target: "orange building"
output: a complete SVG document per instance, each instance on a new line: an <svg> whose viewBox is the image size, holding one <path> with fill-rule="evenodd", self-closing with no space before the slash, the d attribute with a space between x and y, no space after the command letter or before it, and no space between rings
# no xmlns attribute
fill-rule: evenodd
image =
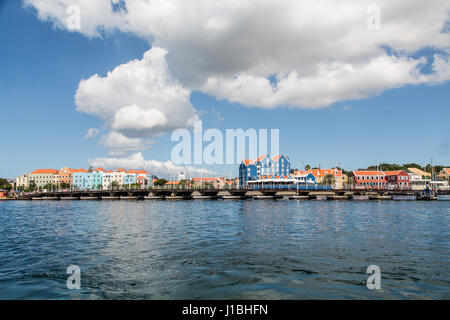
<svg viewBox="0 0 450 320"><path fill-rule="evenodd" d="M56 177L56 181L55 183L60 185L63 183L71 185L73 184L73 169L67 167L63 167L62 169L58 171L58 173Z"/></svg>

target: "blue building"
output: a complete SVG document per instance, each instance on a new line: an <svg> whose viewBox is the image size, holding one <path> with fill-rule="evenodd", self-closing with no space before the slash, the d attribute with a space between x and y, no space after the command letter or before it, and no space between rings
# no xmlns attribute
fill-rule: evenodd
<svg viewBox="0 0 450 320"><path fill-rule="evenodd" d="M88 181L88 172L84 169L74 169L73 172L73 188L75 189L82 190L86 190L89 182Z"/></svg>
<svg viewBox="0 0 450 320"><path fill-rule="evenodd" d="M271 158L267 155L263 155L257 158L256 161L250 160L243 160L239 168L239 187L241 188L245 187L246 183L249 181L261 180L261 178L271 178L275 176L286 177L290 176L290 160L286 155L282 154Z"/></svg>
<svg viewBox="0 0 450 320"><path fill-rule="evenodd" d="M251 180L255 180L257 177L257 168L255 163L251 160L243 160L240 165L239 168L239 188L243 188L244 187L246 182Z"/></svg>
<svg viewBox="0 0 450 320"><path fill-rule="evenodd" d="M132 185L136 184L136 173L134 170L130 170L126 172L124 176L123 185L125 188L129 187Z"/></svg>

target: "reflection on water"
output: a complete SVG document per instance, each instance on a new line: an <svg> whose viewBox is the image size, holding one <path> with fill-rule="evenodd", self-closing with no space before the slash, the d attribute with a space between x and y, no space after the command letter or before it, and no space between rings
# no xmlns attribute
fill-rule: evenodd
<svg viewBox="0 0 450 320"><path fill-rule="evenodd" d="M174 202L154 201L63 201L15 202L0 202L0 299L279 299L326 298L377 299L393 298L410 299L449 299L450 276L449 259L449 202L379 201L191 201ZM367 278L366 267L373 264L380 266L382 275L382 289L370 291L365 285ZM66 289L66 267L73 264L81 267L81 290L75 291Z"/></svg>

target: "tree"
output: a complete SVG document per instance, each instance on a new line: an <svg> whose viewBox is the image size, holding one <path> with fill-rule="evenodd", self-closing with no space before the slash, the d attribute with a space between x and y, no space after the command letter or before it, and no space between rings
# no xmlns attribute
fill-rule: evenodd
<svg viewBox="0 0 450 320"><path fill-rule="evenodd" d="M114 188L119 189L120 185L118 182L114 181L111 183L111 189L113 190L116 189Z"/></svg>
<svg viewBox="0 0 450 320"><path fill-rule="evenodd" d="M11 184L6 180L8 179L0 178L0 189L10 190L12 188Z"/></svg>
<svg viewBox="0 0 450 320"><path fill-rule="evenodd" d="M327 174L322 180L320 184L320 185L329 186L334 186L335 184L335 177L333 175Z"/></svg>
<svg viewBox="0 0 450 320"><path fill-rule="evenodd" d="M311 169L311 167L308 163L307 166L306 164L304 169L307 171Z"/></svg>
<svg viewBox="0 0 450 320"><path fill-rule="evenodd" d="M31 181L29 184L28 188L25 190L28 192L32 192L38 189L37 188L37 187L34 181Z"/></svg>
<svg viewBox="0 0 450 320"><path fill-rule="evenodd" d="M59 186L60 188L61 189L70 189L70 183L65 182L61 182Z"/></svg>
<svg viewBox="0 0 450 320"><path fill-rule="evenodd" d="M102 190L102 184L98 184L96 187L97 190Z"/></svg>
<svg viewBox="0 0 450 320"><path fill-rule="evenodd" d="M161 186L166 184L167 182L167 180L165 179L159 179L155 181L154 184L156 186Z"/></svg>

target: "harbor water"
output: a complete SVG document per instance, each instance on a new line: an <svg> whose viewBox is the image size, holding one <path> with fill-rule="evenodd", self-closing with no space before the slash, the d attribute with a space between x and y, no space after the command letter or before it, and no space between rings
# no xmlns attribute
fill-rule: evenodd
<svg viewBox="0 0 450 320"><path fill-rule="evenodd" d="M251 201L201 200L179 201L68 201L0 201L0 299L450 299L450 201ZM381 273L381 289L369 290L366 285L369 265L379 266ZM81 290L67 289L67 266L79 266Z"/></svg>

